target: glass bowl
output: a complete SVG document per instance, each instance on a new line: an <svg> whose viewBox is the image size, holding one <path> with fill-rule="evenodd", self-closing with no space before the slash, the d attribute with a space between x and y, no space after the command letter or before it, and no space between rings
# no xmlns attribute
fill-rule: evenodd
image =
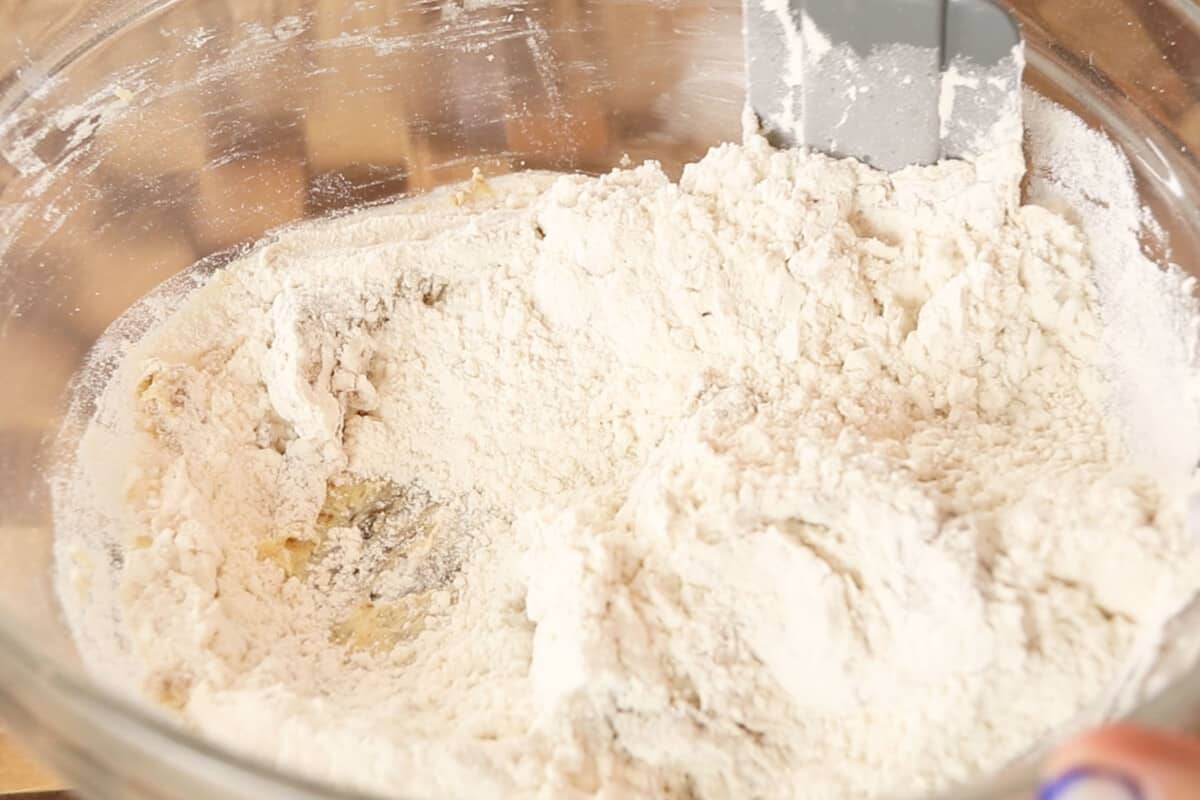
<svg viewBox="0 0 1200 800"><path fill-rule="evenodd" d="M0 3L0 385L0 716L82 793L91 797L230 798L355 796L274 771L184 733L135 700L90 679L56 607L50 576L52 531L46 482L70 380L107 326L139 296L202 258L213 269L272 227L461 180L476 167L491 175L524 168L603 172L628 158L660 160L671 174L718 142L738 138L743 97L739 0L107 0ZM1200 7L1189 0L1013 0L1029 44L1027 83L1109 133L1130 158L1143 199L1164 230L1145 239L1146 252L1200 274ZM1193 672L1133 711L1135 717L1157 725L1192 725L1200 716L1200 672ZM1035 776L1032 758L947 795L962 800L1001 800L1028 796Z"/></svg>

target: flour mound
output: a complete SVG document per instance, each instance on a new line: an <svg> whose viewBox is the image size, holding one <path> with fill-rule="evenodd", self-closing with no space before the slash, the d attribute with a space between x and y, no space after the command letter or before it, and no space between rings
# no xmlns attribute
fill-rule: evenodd
<svg viewBox="0 0 1200 800"><path fill-rule="evenodd" d="M1016 758L1084 712L1134 662L1136 645L1196 589L1197 559L1183 519L1190 478L1138 465L1113 404L1129 396L1115 385L1097 269L1081 229L1045 207L1019 205L1020 149L889 175L803 151L776 151L753 135L743 144L717 147L673 184L654 163L597 177L518 174L286 231L215 275L124 354L83 440L73 474L59 485L61 592L82 648L99 674L149 694L198 731L293 771L394 795L420 797L751 797L868 798L943 787ZM1178 307L1184 290L1154 286Z"/></svg>

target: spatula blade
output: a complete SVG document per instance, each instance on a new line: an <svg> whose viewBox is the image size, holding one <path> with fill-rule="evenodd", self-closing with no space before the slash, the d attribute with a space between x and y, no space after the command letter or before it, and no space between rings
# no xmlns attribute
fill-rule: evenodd
<svg viewBox="0 0 1200 800"><path fill-rule="evenodd" d="M1008 14L989 0L744 0L748 98L770 139L779 146L808 146L837 156L858 158L887 171L913 164L929 164L946 157L968 157L984 150L997 125L1018 111L1021 67L1019 31Z"/></svg>

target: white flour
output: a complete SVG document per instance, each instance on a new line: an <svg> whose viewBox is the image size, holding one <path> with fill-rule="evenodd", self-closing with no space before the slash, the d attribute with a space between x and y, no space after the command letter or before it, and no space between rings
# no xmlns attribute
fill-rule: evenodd
<svg viewBox="0 0 1200 800"><path fill-rule="evenodd" d="M1111 194L1104 206L1072 193L1061 137L1124 170L1113 148L1052 108L1035 103L1031 120L1036 148L1031 196L1075 215L1086 233L1044 207L1017 205L1023 163L1015 145L979 159L885 175L848 161L770 149L760 137L715 149L674 185L653 164L596 178L524 174L290 230L215 276L126 353L85 435L76 472L59 486L61 593L82 649L100 675L149 693L202 733L302 773L406 797L870 798L945 786L1016 758L1098 702L1196 586L1199 565L1183 520L1198 441L1194 310L1179 276L1160 277L1136 247L1140 209Z"/></svg>

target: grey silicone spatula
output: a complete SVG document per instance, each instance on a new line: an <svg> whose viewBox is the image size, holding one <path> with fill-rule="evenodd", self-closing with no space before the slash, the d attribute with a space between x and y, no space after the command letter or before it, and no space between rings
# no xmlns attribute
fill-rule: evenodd
<svg viewBox="0 0 1200 800"><path fill-rule="evenodd" d="M1024 65L1021 35L1013 19L1000 6L988 0L743 0L749 102L770 139L779 146L807 146L838 156L854 157L886 170L974 155L986 149L1006 124L1019 123L1021 73Z"/></svg>

